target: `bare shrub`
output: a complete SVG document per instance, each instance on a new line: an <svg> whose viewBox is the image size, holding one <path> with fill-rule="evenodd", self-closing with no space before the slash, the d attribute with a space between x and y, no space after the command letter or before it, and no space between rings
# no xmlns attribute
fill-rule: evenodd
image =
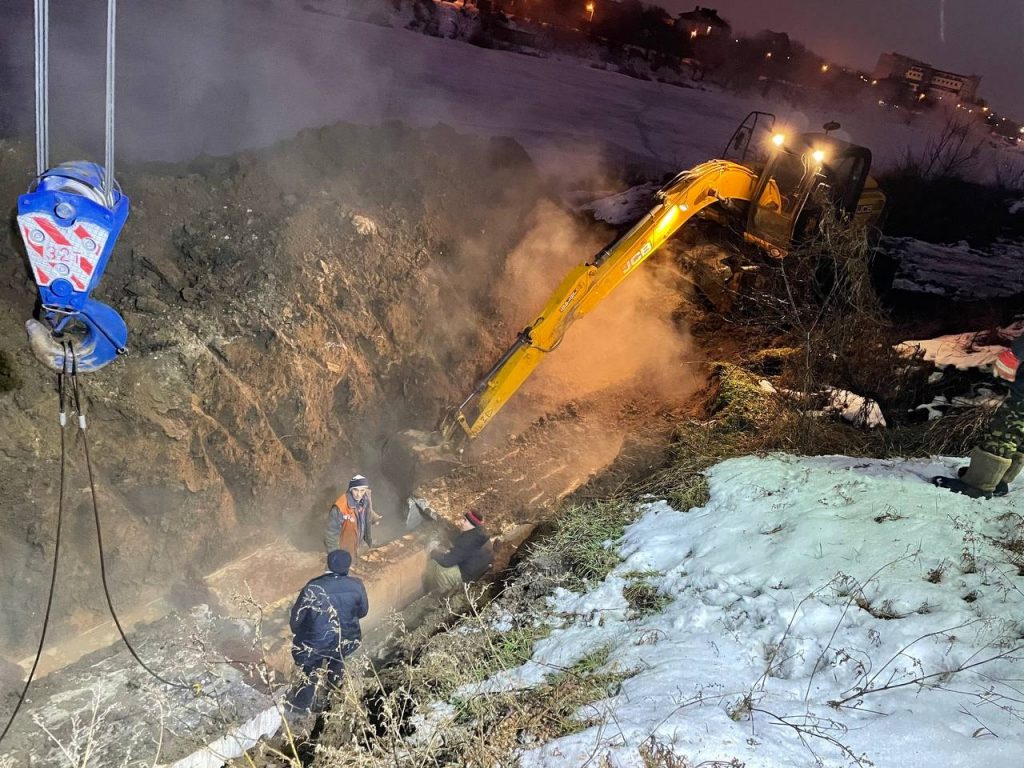
<svg viewBox="0 0 1024 768"><path fill-rule="evenodd" d="M975 165L983 147L983 139L972 135L971 123L957 119L954 115L949 115L937 135L931 137L918 152L908 147L897 167L899 173L914 175L924 179L933 179L941 177L960 177Z"/></svg>
<svg viewBox="0 0 1024 768"><path fill-rule="evenodd" d="M986 435L996 405L983 405L964 409L946 415L942 418L930 423L923 437L923 447L929 455L941 455L964 456Z"/></svg>
<svg viewBox="0 0 1024 768"><path fill-rule="evenodd" d="M781 385L809 395L829 387L846 389L876 401L884 411L903 412L917 403L931 369L919 359L908 358L894 348L900 339L880 302L871 278L871 252L863 232L849 227L846 222L830 211L825 214L816 235L780 261L758 299L758 315L751 321L785 341L786 354L778 356L776 363L782 370Z"/></svg>
<svg viewBox="0 0 1024 768"><path fill-rule="evenodd" d="M1006 193L1019 195L1024 193L1024 162L1016 156L1001 158L995 167L995 183L998 188Z"/></svg>

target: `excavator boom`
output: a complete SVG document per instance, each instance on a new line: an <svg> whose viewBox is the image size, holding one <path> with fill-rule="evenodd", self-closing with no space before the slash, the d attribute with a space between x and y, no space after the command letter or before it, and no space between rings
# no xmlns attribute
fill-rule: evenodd
<svg viewBox="0 0 1024 768"><path fill-rule="evenodd" d="M758 183L758 176L747 167L724 160L712 160L681 173L656 194L657 204L625 234L597 254L592 261L574 268L551 296L535 320L518 335L515 341L480 381L466 400L447 414L441 425L441 439L448 444L458 438L460 429L468 438L475 438L521 386L547 354L557 348L571 324L591 311L631 273L653 254L677 231L705 207L722 200L750 200ZM761 194L771 196L773 188Z"/></svg>

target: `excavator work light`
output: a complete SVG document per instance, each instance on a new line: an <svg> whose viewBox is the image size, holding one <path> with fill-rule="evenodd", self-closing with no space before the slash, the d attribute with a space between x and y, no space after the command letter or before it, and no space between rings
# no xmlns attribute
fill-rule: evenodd
<svg viewBox="0 0 1024 768"><path fill-rule="evenodd" d="M785 135L782 133L777 133L773 135L771 140L774 145L778 147L782 147L785 142Z"/></svg>
<svg viewBox="0 0 1024 768"><path fill-rule="evenodd" d="M819 149L812 152L811 156L815 163L819 164L819 165L823 163L826 157L826 154L824 150Z"/></svg>

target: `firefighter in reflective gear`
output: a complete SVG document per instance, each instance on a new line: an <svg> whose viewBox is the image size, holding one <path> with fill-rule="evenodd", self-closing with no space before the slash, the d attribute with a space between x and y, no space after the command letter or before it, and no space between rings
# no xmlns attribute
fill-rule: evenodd
<svg viewBox="0 0 1024 768"><path fill-rule="evenodd" d="M973 497L988 498L1007 494L1009 485L1020 473L1024 465L1024 366L1018 363L1024 356L1024 334L1014 339L1009 350L1005 351L996 362L995 374L1011 382L1008 396L996 410L984 435L971 452L969 466L960 470L957 478L937 477L932 480L936 485Z"/></svg>
<svg viewBox="0 0 1024 768"><path fill-rule="evenodd" d="M357 474L349 481L347 489L336 501L329 512L324 542L325 548L328 552L338 549L346 550L356 561L361 542L368 548L373 548L372 525L378 524L382 518L373 511L371 492L366 477Z"/></svg>

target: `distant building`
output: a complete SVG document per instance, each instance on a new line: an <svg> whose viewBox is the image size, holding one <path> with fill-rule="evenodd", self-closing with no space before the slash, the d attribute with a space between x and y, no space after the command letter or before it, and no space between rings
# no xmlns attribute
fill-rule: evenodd
<svg viewBox="0 0 1024 768"><path fill-rule="evenodd" d="M902 82L913 92L923 94L934 100L976 101L981 77L976 75L964 75L937 69L928 64L897 53L885 53L880 56L872 75L873 80L892 80Z"/></svg>
<svg viewBox="0 0 1024 768"><path fill-rule="evenodd" d="M789 36L785 33L766 29L757 33L753 38L760 47L765 51L767 56L781 60L789 57L792 52L792 45Z"/></svg>
<svg viewBox="0 0 1024 768"><path fill-rule="evenodd" d="M706 37L730 37L732 30L730 23L718 16L717 9L697 6L693 11L680 13L674 23L675 29L687 35L692 39Z"/></svg>

